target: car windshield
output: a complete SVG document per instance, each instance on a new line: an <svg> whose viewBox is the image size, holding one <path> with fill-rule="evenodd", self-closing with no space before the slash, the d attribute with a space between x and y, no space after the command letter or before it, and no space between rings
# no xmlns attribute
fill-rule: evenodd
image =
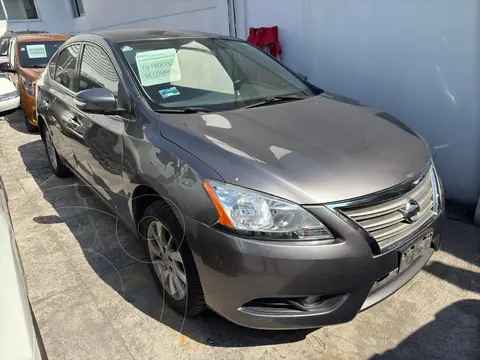
<svg viewBox="0 0 480 360"><path fill-rule="evenodd" d="M159 106L159 110L167 108L202 108L218 111L229 110L256 104L280 97L288 96L291 101L296 97L300 99L317 95L316 91L280 64L256 47L241 41L216 38L178 38L174 39L127 42L117 44L139 83L149 99Z"/></svg>
<svg viewBox="0 0 480 360"><path fill-rule="evenodd" d="M21 42L18 44L19 62L21 67L30 68L39 68L46 67L51 58L60 46L62 45L63 41L43 41L39 42Z"/></svg>

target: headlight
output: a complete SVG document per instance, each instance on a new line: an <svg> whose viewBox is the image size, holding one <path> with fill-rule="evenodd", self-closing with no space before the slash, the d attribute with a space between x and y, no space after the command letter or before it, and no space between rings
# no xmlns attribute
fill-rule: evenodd
<svg viewBox="0 0 480 360"><path fill-rule="evenodd" d="M12 92L0 95L0 101L4 101L13 99L19 96L19 94L18 90L15 90Z"/></svg>
<svg viewBox="0 0 480 360"><path fill-rule="evenodd" d="M208 181L203 184L219 214L218 223L243 235L280 240L333 240L333 235L320 221L307 211L298 205L263 194L228 184L212 181Z"/></svg>
<svg viewBox="0 0 480 360"><path fill-rule="evenodd" d="M35 82L31 82L27 79L26 78L22 78L22 83L25 89L25 91L28 95L33 96L34 96L35 92Z"/></svg>

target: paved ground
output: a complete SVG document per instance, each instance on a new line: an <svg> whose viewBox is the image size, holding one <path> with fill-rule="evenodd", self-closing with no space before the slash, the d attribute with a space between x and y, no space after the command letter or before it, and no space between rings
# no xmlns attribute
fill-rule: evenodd
<svg viewBox="0 0 480 360"><path fill-rule="evenodd" d="M361 314L351 323L310 331L266 332L240 328L209 312L185 321L166 308L162 312L162 298L154 288L148 269L141 261L143 254L133 235L125 230L97 199L75 179L59 179L52 175L39 134L27 134L22 113L18 112L0 120L0 171L9 195L13 223L27 278L31 301L50 359L230 359L463 359L480 359L480 229L458 221L447 221L443 250L436 254L426 268L395 295Z"/></svg>

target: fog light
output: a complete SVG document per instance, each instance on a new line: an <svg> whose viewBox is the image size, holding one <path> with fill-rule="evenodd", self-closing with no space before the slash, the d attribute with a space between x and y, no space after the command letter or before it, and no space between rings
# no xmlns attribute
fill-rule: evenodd
<svg viewBox="0 0 480 360"><path fill-rule="evenodd" d="M311 296L298 298L262 298L253 300L243 305L239 310L241 311L253 313L276 314L282 314L304 312L309 312L324 313L332 311L340 306L346 299L348 295L344 292L339 294L335 294L316 296Z"/></svg>
<svg viewBox="0 0 480 360"><path fill-rule="evenodd" d="M306 307L316 306L317 305L322 302L326 300L324 296L311 296L304 298L305 299L299 301L300 304Z"/></svg>

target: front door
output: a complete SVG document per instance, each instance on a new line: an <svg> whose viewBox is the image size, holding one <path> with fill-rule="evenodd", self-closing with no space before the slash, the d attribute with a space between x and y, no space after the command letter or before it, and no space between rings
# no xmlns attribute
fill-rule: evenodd
<svg viewBox="0 0 480 360"><path fill-rule="evenodd" d="M79 136L72 137L72 146L77 165L77 170L105 199L113 207L123 212L123 207L128 206L128 199L124 196L122 175L123 137L125 125L128 120L127 116L96 114L78 111L77 119L80 124L79 131ZM78 86L78 91L96 88L106 88L116 96L118 107L129 109L128 100L112 61L103 49L91 43L84 44L81 59Z"/></svg>
<svg viewBox="0 0 480 360"><path fill-rule="evenodd" d="M50 125L51 134L57 151L62 158L64 158L71 167L75 168L76 165L73 158L73 154L70 137L78 135L78 124L75 120L76 116L76 109L73 102L76 88L76 73L80 49L80 44L74 44L63 49L52 61L48 70L48 87L42 91L42 103L38 105L43 107L43 111L47 117L47 121ZM54 69L52 63L55 65Z"/></svg>

